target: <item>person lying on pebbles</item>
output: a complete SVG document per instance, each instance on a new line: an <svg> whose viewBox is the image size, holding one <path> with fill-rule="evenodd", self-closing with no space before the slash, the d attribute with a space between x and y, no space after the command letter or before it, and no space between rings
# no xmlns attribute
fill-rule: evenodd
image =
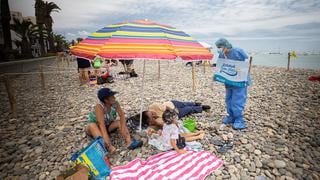
<svg viewBox="0 0 320 180"><path fill-rule="evenodd" d="M103 138L104 142L110 153L116 152L116 148L111 144L109 133L114 131L119 127L120 133L126 142L128 149L135 149L142 146L143 142L131 138L127 127L125 119L125 115L118 101L117 102L114 95L118 93L108 88L101 88L98 92L98 101L95 107L95 112L90 112L88 120L88 124L86 127L86 133L90 136L94 138L100 136Z"/></svg>
<svg viewBox="0 0 320 180"><path fill-rule="evenodd" d="M142 120L143 122L147 122L149 126L162 129L164 124L164 122L162 118L162 116L166 109L171 109L175 111L178 115L179 119L193 113L200 113L204 111L208 112L209 111L211 107L207 105L202 105L201 103L195 102L185 102L174 100L170 101L169 101L162 104L158 103L154 103L149 106L147 111L143 112Z"/></svg>

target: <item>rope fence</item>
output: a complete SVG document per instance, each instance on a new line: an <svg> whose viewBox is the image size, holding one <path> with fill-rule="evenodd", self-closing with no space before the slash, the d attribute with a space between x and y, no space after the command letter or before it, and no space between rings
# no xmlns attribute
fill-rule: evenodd
<svg viewBox="0 0 320 180"><path fill-rule="evenodd" d="M13 118L17 118L17 102L16 98L15 89L13 86L13 82L11 79L12 76L25 75L40 75L41 83L42 90L45 91L46 89L45 75L54 74L62 74L78 72L76 71L77 69L75 68L64 68L52 66L48 66L40 65L39 67L39 71L28 72L14 73L8 73L0 74L0 78L4 83L8 96L10 107L10 112ZM53 71L43 71L44 67L48 68L46 69L50 69ZM69 63L68 62L68 67L69 67Z"/></svg>

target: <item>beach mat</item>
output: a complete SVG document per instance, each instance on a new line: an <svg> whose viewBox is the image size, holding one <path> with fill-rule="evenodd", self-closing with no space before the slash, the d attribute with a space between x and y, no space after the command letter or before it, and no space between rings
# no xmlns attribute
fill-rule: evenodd
<svg viewBox="0 0 320 180"><path fill-rule="evenodd" d="M110 176L111 180L119 180L128 179L132 180L143 179L169 179L173 180L177 179L182 180L196 180L203 179L212 172L216 170L223 165L223 161L221 160L210 152L206 151L194 152L196 151L189 151L185 154L179 154L175 151L169 151L149 157L145 162L138 158L134 160L123 166L113 167Z"/></svg>

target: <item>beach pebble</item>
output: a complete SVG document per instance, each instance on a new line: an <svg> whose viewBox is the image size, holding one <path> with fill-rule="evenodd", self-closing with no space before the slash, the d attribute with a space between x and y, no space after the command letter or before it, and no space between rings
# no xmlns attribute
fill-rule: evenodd
<svg viewBox="0 0 320 180"><path fill-rule="evenodd" d="M253 66L251 74L253 82L248 89L248 97L244 115L248 128L244 130L235 130L229 125L222 124L221 120L226 115L225 102L225 88L223 84L212 81L212 73L204 72L201 66L196 68L196 91L192 93L192 85L191 68L185 67L185 63L180 61L165 62L161 62L161 75L159 81L157 77L158 67L157 61L148 61L145 77L144 96L140 100L143 62L136 60L134 64L139 77L135 78L123 79L118 78L115 83L88 87L79 85L76 60L71 62L69 68L73 68L73 72L45 75L46 90L42 91L39 81L39 76L18 76L14 78L16 91L18 114L17 118L10 118L10 104L8 100L4 84L0 82L1 114L0 128L2 142L0 148L0 179L52 179L72 166L69 160L72 155L88 145L92 139L84 131L87 121L87 114L94 110L98 89L102 87L108 87L118 92L116 98L125 112L125 116L129 117L139 113L142 101L144 111L151 104L155 102L162 103L174 99L184 101L197 101L211 106L211 113L202 112L187 116L196 119L197 125L197 130L205 130L206 134L204 138L198 141L208 150L224 161L224 165L212 173L205 179L255 179L259 180L270 179L319 179L319 164L320 128L319 123L315 123L320 114L318 110L320 88L319 83L309 82L306 77L316 74L320 74L318 70L294 69L288 71L284 68ZM110 163L114 166L124 165L139 157L144 160L151 156L162 152L148 145L148 138L144 135L130 129L131 136L144 142L143 147L135 150L128 150L124 139L119 135L119 131L110 134L111 143L119 150L113 154L108 154ZM224 154L216 152L221 146L213 144L212 139L231 142L234 146ZM123 70L122 66L111 67L115 74ZM53 69L44 69L48 71Z"/></svg>
<svg viewBox="0 0 320 180"><path fill-rule="evenodd" d="M283 161L279 160L275 160L274 163L275 168L285 168L286 167L286 163Z"/></svg>

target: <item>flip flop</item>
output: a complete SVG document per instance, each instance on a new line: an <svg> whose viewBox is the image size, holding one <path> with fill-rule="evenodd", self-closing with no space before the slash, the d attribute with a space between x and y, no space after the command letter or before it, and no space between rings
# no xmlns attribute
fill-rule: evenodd
<svg viewBox="0 0 320 180"><path fill-rule="evenodd" d="M226 143L223 143L223 141L215 139L210 142L213 144L218 146L222 146Z"/></svg>
<svg viewBox="0 0 320 180"><path fill-rule="evenodd" d="M224 154L229 150L233 148L233 144L234 143L230 142L226 144L225 144L220 148L217 150L219 153Z"/></svg>
<svg viewBox="0 0 320 180"><path fill-rule="evenodd" d="M128 147L129 150L131 150L141 147L143 145L143 141L140 141L133 139L131 143Z"/></svg>

